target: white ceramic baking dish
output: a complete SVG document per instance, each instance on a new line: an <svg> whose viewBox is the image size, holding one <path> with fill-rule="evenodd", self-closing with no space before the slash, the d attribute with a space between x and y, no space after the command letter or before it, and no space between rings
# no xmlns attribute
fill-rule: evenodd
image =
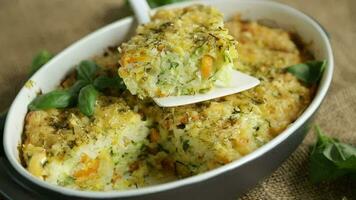
<svg viewBox="0 0 356 200"><path fill-rule="evenodd" d="M46 190L59 194L78 197L102 198L137 199L233 199L240 195L278 167L295 149L301 142L304 137L309 122L324 98L331 82L334 64L331 46L326 34L320 25L311 18L296 9L277 3L269 1L247 0L210 0L199 2L215 6L224 13L226 20L239 12L245 20L262 20L285 29L297 32L305 42L310 43L310 49L317 59L326 59L328 63L315 97L310 105L299 118L284 131L270 142L252 153L240 159L221 167L202 174L168 183L138 189L123 191L98 192L78 191L49 184L34 177L20 164L18 147L21 142L21 137L23 130L24 120L29 102L36 96L39 90L46 92L53 90L73 68L80 61L102 53L109 46L120 43L129 38L136 26L132 17L125 18L100 29L78 41L60 53L38 71L31 79L34 87L23 87L18 94L8 113L4 131L4 143L5 153L13 168L30 182ZM166 7L182 7L197 1L170 5Z"/></svg>

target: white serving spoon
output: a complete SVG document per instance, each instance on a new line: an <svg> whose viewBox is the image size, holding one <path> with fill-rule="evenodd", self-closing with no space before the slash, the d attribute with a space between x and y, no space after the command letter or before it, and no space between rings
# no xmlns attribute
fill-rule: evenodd
<svg viewBox="0 0 356 200"><path fill-rule="evenodd" d="M233 69L231 76L231 82L229 87L221 87L217 86L213 88L213 89L206 93L193 95L171 96L159 98L152 98L159 106L164 107L169 107L185 105L204 101L221 97L237 93L257 86L260 82L259 80L253 77ZM150 8L146 0L128 0L132 8L139 23L142 24L150 22Z"/></svg>

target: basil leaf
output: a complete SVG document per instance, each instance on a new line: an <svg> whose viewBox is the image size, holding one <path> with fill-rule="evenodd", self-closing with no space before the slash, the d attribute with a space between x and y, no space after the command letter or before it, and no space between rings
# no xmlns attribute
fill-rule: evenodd
<svg viewBox="0 0 356 200"><path fill-rule="evenodd" d="M29 104L28 108L31 110L43 110L53 108L65 108L71 105L73 99L71 93L65 90L56 90L51 92L41 95L37 97Z"/></svg>
<svg viewBox="0 0 356 200"><path fill-rule="evenodd" d="M92 84L90 84L81 89L79 94L78 103L79 110L85 115L88 116L92 116L94 113L95 108L95 104L98 93Z"/></svg>
<svg viewBox="0 0 356 200"><path fill-rule="evenodd" d="M126 87L122 79L118 76L112 77L113 78L106 76L100 76L96 78L93 83L94 87L99 90L102 90L110 87L120 89L126 89Z"/></svg>
<svg viewBox="0 0 356 200"><path fill-rule="evenodd" d="M316 131L318 136L317 142L313 148L310 159L309 175L310 179L313 183L317 183L322 181L333 180L342 176L349 175L356 176L356 147L346 144L340 142L335 139L327 137L320 129L319 127L316 127Z"/></svg>
<svg viewBox="0 0 356 200"><path fill-rule="evenodd" d="M331 160L340 168L354 170L356 173L356 148L352 147L351 145L340 143L335 143L327 146L323 152L324 156Z"/></svg>
<svg viewBox="0 0 356 200"><path fill-rule="evenodd" d="M77 96L80 90L84 87L89 84L87 81L81 80L77 80L71 87L68 91L74 96Z"/></svg>
<svg viewBox="0 0 356 200"><path fill-rule="evenodd" d="M34 73L50 60L53 56L53 54L45 50L42 50L33 58L32 63L30 67L29 77L30 76L34 74Z"/></svg>
<svg viewBox="0 0 356 200"><path fill-rule="evenodd" d="M301 81L307 84L313 84L317 82L321 77L326 65L327 61L325 60L321 61L311 61L304 63L293 65L286 68L287 71L295 76Z"/></svg>
<svg viewBox="0 0 356 200"><path fill-rule="evenodd" d="M310 159L309 174L309 178L312 183L318 183L324 181L333 180L339 177L344 176L347 172L344 170L339 170L338 167L319 152L319 153L314 152Z"/></svg>
<svg viewBox="0 0 356 200"><path fill-rule="evenodd" d="M344 159L343 160L338 162L337 165L341 168L353 171L355 174L356 176L356 148L350 145L346 144L337 144L341 147L339 147L342 151Z"/></svg>
<svg viewBox="0 0 356 200"><path fill-rule="evenodd" d="M92 82L96 72L98 69L98 67L95 62L87 60L85 60L81 62L76 69L77 71L77 77L79 80L83 80L88 82Z"/></svg>

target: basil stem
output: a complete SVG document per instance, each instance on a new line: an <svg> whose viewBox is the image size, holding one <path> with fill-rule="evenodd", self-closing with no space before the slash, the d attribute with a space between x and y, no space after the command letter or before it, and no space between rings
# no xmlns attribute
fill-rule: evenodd
<svg viewBox="0 0 356 200"><path fill-rule="evenodd" d="M94 114L95 108L95 104L98 93L92 84L91 84L82 88L79 93L78 104L79 109L83 114L87 116L91 116Z"/></svg>
<svg viewBox="0 0 356 200"><path fill-rule="evenodd" d="M340 142L335 139L327 137L320 129L319 127L316 127L316 132L318 136L317 142L313 148L310 158L309 175L310 180L314 183L318 183L324 181L333 180L339 177L347 175L356 176L356 147L346 144Z"/></svg>
<svg viewBox="0 0 356 200"><path fill-rule="evenodd" d="M110 87L120 89L124 89L126 88L124 83L122 79L118 76L112 77L113 78L106 76L100 76L96 78L93 83L94 87L99 90L102 90Z"/></svg>
<svg viewBox="0 0 356 200"><path fill-rule="evenodd" d="M96 72L98 69L98 67L95 62L87 60L83 60L76 69L77 71L77 77L79 80L83 80L88 82L92 82Z"/></svg>
<svg viewBox="0 0 356 200"><path fill-rule="evenodd" d="M286 68L287 71L295 76L301 81L307 84L313 84L317 82L321 77L326 65L327 61L325 60L321 61L311 61L304 63L293 65Z"/></svg>
<svg viewBox="0 0 356 200"><path fill-rule="evenodd" d="M65 108L71 105L73 99L71 93L65 90L57 90L38 96L29 104L28 108L31 110L43 110L53 108Z"/></svg>
<svg viewBox="0 0 356 200"><path fill-rule="evenodd" d="M32 63L30 67L29 77L30 76L34 74L34 73L50 60L53 56L53 54L45 50L42 50L33 58Z"/></svg>

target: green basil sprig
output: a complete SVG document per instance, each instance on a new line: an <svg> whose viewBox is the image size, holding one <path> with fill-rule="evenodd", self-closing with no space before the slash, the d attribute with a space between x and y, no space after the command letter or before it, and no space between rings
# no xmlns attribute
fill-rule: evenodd
<svg viewBox="0 0 356 200"><path fill-rule="evenodd" d="M314 60L316 61L309 61L305 63L298 64L287 67L286 70L290 73L297 77L298 79L306 84L310 85L316 83L320 79L325 68L327 62L326 60L320 61Z"/></svg>
<svg viewBox="0 0 356 200"><path fill-rule="evenodd" d="M115 77L111 78L107 76L100 76L96 78L95 77L99 68L95 62L87 60L83 60L76 68L77 74L77 81L69 89L65 90L56 90L40 96L36 97L28 106L30 110L41 110L53 108L65 108L74 105L78 103L79 110L86 116L93 116L95 109L95 104L98 93L97 92L110 87L122 90L125 89L125 85L120 77Z"/></svg>
<svg viewBox="0 0 356 200"><path fill-rule="evenodd" d="M356 147L343 143L342 143L335 139L327 137L321 130L319 127L316 127L316 131L318 138L316 143L312 151L310 158L309 176L311 181L314 183L318 183L324 181L333 180L339 177L349 175L356 177Z"/></svg>
<svg viewBox="0 0 356 200"><path fill-rule="evenodd" d="M29 76L33 75L34 73L50 60L53 56L53 54L45 50L43 50L36 54L32 61L30 68Z"/></svg>

